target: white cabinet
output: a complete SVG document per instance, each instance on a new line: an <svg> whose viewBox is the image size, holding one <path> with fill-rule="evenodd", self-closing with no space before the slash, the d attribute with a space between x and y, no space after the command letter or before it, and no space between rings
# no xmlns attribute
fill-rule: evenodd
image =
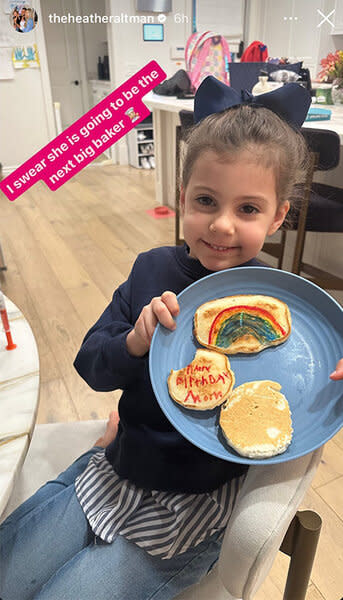
<svg viewBox="0 0 343 600"><path fill-rule="evenodd" d="M154 157L154 142L153 127L152 123L141 123L127 134L128 151L129 159L129 164L137 168L154 168L155 164Z"/></svg>
<svg viewBox="0 0 343 600"><path fill-rule="evenodd" d="M303 66L309 68L312 73L316 73L321 29L318 25L322 19L316 9L320 7L320 2L316 3L311 0L302 0L299 2L294 2L293 15L289 51L289 56L303 59Z"/></svg>
<svg viewBox="0 0 343 600"><path fill-rule="evenodd" d="M287 57L293 62L303 60L303 66L310 69L312 77L316 76L318 71L320 38L322 30L319 24L322 18L318 12L319 8L325 15L325 0L319 0L315 3L311 0L284 0L280 3L273 0L263 0L263 14L261 35L260 39L267 45L269 57Z"/></svg>
<svg viewBox="0 0 343 600"><path fill-rule="evenodd" d="M330 17L330 20L334 23L334 27L332 31L333 34L338 35L343 35L343 1L341 0L336 0L335 5L335 10L334 14Z"/></svg>
<svg viewBox="0 0 343 600"><path fill-rule="evenodd" d="M242 39L244 26L244 0L197 0L196 5L196 17L197 31L204 31L211 30L229 38L235 38Z"/></svg>
<svg viewBox="0 0 343 600"><path fill-rule="evenodd" d="M96 80L90 80L89 82L90 90L90 94L92 106L94 106L98 103L110 93L112 89L110 81Z"/></svg>
<svg viewBox="0 0 343 600"><path fill-rule="evenodd" d="M291 34L291 19L289 18L292 14L293 6L293 0L283 0L283 2L276 2L272 0L265 0L264 4L263 27L261 36L257 38L267 45L269 57L285 57L289 55L289 46Z"/></svg>

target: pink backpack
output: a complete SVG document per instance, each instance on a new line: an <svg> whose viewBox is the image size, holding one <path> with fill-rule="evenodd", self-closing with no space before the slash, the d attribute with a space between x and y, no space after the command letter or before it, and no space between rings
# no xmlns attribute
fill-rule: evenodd
<svg viewBox="0 0 343 600"><path fill-rule="evenodd" d="M192 85L196 91L204 78L211 75L228 84L227 62L231 62L229 47L224 37L209 31L202 33L193 33L188 40L186 45L185 54L186 70L191 80Z"/></svg>

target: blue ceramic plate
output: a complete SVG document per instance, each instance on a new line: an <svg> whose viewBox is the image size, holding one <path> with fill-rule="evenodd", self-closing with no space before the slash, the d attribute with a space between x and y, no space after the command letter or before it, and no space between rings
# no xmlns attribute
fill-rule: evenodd
<svg viewBox="0 0 343 600"><path fill-rule="evenodd" d="M155 395L165 415L177 430L192 443L207 452L222 459L245 464L281 463L309 453L329 440L343 426L343 382L332 382L328 376L334 369L339 358L343 357L343 309L331 296L314 284L296 275L283 271L262 267L242 267L214 273L194 283L178 295L180 313L177 319L177 329L172 332L160 325L156 328L151 345L149 363L151 380ZM228 356L235 375L236 386L249 381L265 379L279 382L290 406L294 430L292 442L284 453L267 459L250 459L240 456L223 440L218 423L220 408L199 412L179 407L168 394L167 379L171 369L177 370L184 367L193 360L196 349L201 347L193 336L193 317L198 306L207 301L226 296L245 293L270 295L279 298L289 306L292 319L292 332L287 341L279 346L268 348L257 354Z"/></svg>

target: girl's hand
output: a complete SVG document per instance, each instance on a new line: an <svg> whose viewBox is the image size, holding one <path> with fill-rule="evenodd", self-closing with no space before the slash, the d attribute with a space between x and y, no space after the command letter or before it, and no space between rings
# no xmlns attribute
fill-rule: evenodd
<svg viewBox="0 0 343 600"><path fill-rule="evenodd" d="M177 327L173 318L179 313L179 307L175 293L166 290L160 297L154 297L148 305L144 306L136 322L133 330L131 330L127 337L126 342L128 352L133 356L140 357L147 353L149 349L154 331L158 322L167 328L173 330Z"/></svg>
<svg viewBox="0 0 343 600"><path fill-rule="evenodd" d="M336 381L339 380L343 380L343 358L338 361L335 371L330 375L330 377L331 379Z"/></svg>

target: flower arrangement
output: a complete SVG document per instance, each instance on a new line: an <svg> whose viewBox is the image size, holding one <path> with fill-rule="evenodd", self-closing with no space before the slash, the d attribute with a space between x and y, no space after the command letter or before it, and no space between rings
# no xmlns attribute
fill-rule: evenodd
<svg viewBox="0 0 343 600"><path fill-rule="evenodd" d="M329 53L325 59L324 57L321 61L322 70L319 72L318 76L321 82L326 82L333 83L337 84L339 88L343 87L343 50L338 50L334 53Z"/></svg>

